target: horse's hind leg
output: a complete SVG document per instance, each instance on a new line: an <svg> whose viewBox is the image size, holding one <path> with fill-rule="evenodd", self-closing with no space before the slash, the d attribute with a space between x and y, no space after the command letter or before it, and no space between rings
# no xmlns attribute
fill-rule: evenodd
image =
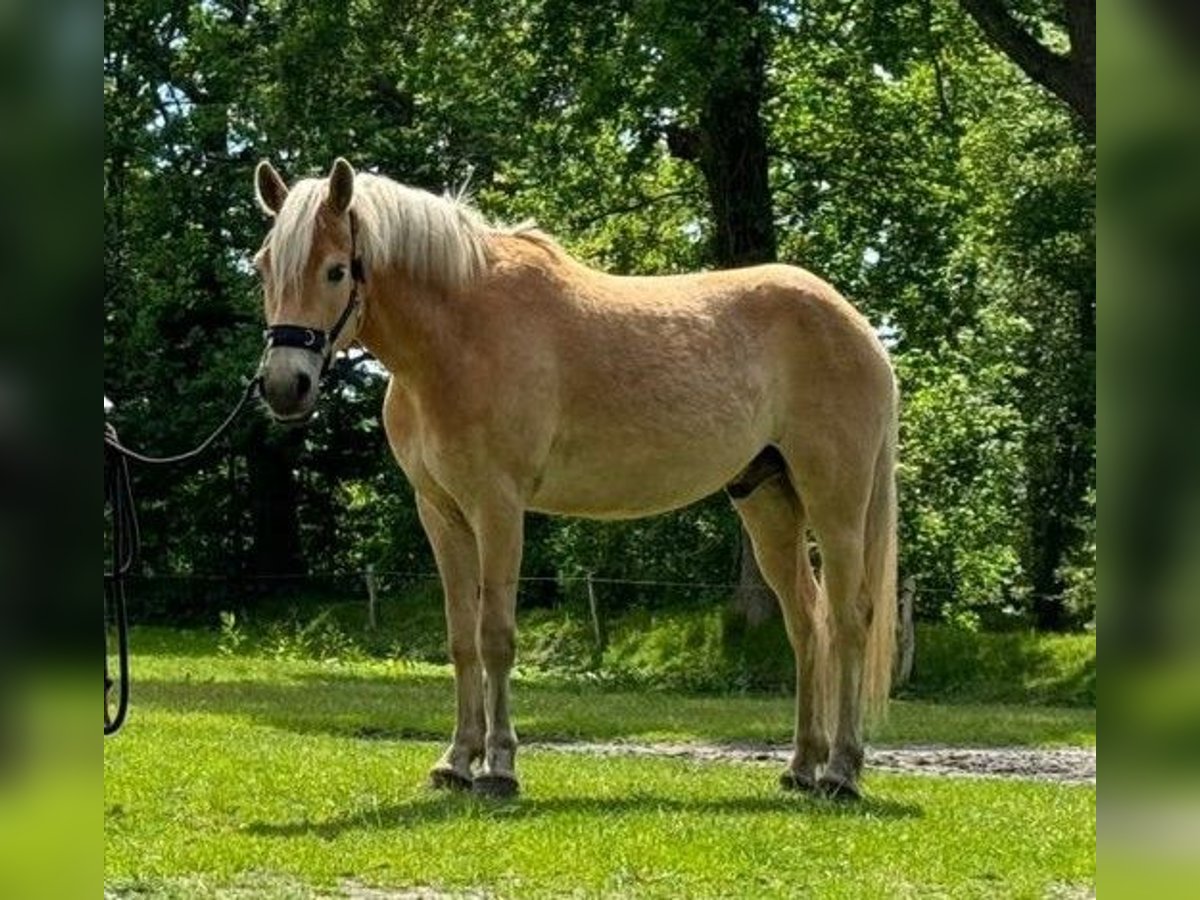
<svg viewBox="0 0 1200 900"><path fill-rule="evenodd" d="M822 496L819 502L809 492L805 492L821 552L822 586L825 592L829 633L828 664L822 682L822 691L829 699L837 699L831 753L818 785L822 792L830 796L857 798L859 794L858 780L864 760L862 728L864 706L862 694L867 641L872 617L871 597L866 580L865 547L866 487ZM822 706L829 702L822 697Z"/></svg>
<svg viewBox="0 0 1200 900"><path fill-rule="evenodd" d="M817 670L818 638L815 619L818 589L808 557L804 506L788 479L786 471L781 469L746 493L731 488L735 506L750 536L761 572L779 600L796 663L796 697L795 750L788 768L780 777L781 784L786 789L810 791L816 789L816 768L825 761L828 749L815 681Z"/></svg>
<svg viewBox="0 0 1200 900"><path fill-rule="evenodd" d="M479 605L478 557L474 534L456 505L447 497L432 498L422 494L417 497L419 515L433 549L443 584L449 648L455 674L457 721L451 745L431 770L429 783L436 788L469 789L473 784L472 765L483 757L485 732L483 671L477 644Z"/></svg>

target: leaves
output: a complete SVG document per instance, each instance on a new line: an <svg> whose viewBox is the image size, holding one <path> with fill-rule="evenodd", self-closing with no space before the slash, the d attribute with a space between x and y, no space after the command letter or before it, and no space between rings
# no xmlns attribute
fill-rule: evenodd
<svg viewBox="0 0 1200 900"><path fill-rule="evenodd" d="M1061 107L991 49L956 2L757 4L740 0L527 0L455 4L431 0L216 2L132 0L106 4L105 101L105 386L124 440L157 452L189 446L217 422L258 359L260 294L248 261L266 231L252 195L252 166L270 156L288 179L326 172L334 156L435 191L466 181L483 212L499 222L534 218L584 261L620 273L688 272L713 264L713 224L698 139L708 87L738 82L740 37L757 28L766 53L763 111L779 258L811 269L837 285L880 326L894 352L903 390L902 571L918 576L921 615L997 623L1028 615L1058 625L1090 617L1095 552L1094 341L1094 147ZM257 418L240 423L226 449L181 472L137 471L149 570L254 574L300 564L324 571L379 566L426 573L433 567L406 485L391 459L377 421L384 383L377 371L340 364L341 386L307 434L283 433ZM661 519L616 525L533 519L525 572L725 583L735 574L737 523L721 497ZM1021 6L1024 22L1053 21L1053 3ZM654 602L652 590L621 601Z"/></svg>

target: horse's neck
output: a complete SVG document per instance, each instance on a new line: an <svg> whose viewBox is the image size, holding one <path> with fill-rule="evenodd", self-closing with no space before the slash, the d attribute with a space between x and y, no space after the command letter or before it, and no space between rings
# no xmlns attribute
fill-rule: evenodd
<svg viewBox="0 0 1200 900"><path fill-rule="evenodd" d="M416 284L398 272L389 271L377 274L367 298L365 319L359 337L359 342L397 378L411 382L418 380L422 374L433 369L447 335L446 320L446 298L433 289Z"/></svg>
<svg viewBox="0 0 1200 900"><path fill-rule="evenodd" d="M366 316L359 340L395 377L419 389L423 379L435 379L449 367L455 366L464 343L480 335L480 314L486 312L495 296L519 293L528 298L531 291L544 290L545 277L528 281L528 272L570 267L570 278L579 279L587 270L559 254L547 241L506 236L492 238L493 266L474 283L452 292L417 284L397 269L388 269L373 275L366 301Z"/></svg>

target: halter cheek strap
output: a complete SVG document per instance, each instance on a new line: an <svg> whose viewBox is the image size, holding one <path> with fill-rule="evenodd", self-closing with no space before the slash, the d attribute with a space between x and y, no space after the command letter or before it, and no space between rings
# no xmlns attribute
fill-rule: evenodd
<svg viewBox="0 0 1200 900"><path fill-rule="evenodd" d="M331 366L333 353L338 339L351 317L359 307L359 288L366 282L364 266L356 251L356 220L354 214L350 212L351 259L350 272L352 280L351 290L346 304L330 331L290 324L278 324L267 327L264 333L267 348L292 347L308 350L322 355L323 361L321 372L322 377Z"/></svg>

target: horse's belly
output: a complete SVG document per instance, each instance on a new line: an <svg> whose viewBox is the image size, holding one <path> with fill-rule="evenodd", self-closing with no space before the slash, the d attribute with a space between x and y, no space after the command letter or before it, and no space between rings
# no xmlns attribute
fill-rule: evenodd
<svg viewBox="0 0 1200 900"><path fill-rule="evenodd" d="M587 450L554 454L543 471L528 506L537 512L605 519L637 518L664 512L690 504L724 487L759 449L753 440L725 442L722 446L707 446L702 442L681 443L675 446L654 448L643 445L599 448L594 446Z"/></svg>
<svg viewBox="0 0 1200 900"><path fill-rule="evenodd" d="M598 518L636 518L685 506L720 490L772 439L773 422L766 375L759 366L750 366L715 347L706 357L693 352L666 368L626 357L622 369L606 371L604 379L594 379L606 387L569 395L561 402L555 435L535 480L530 505L539 511Z"/></svg>

